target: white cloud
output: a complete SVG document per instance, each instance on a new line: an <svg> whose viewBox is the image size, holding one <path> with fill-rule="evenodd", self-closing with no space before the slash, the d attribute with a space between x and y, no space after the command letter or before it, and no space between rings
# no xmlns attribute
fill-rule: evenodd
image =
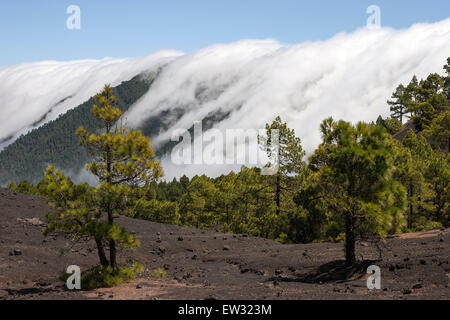
<svg viewBox="0 0 450 320"><path fill-rule="evenodd" d="M67 62L47 61L32 63L27 63L0 68L0 99L1 103L0 122L0 150L7 144L12 142L20 135L51 120L55 119L60 115L86 101L100 90L106 82L115 85L145 71L155 69L182 54L174 51L160 51L142 58L128 59L112 59L71 61Z"/></svg>
<svg viewBox="0 0 450 320"><path fill-rule="evenodd" d="M294 129L309 154L320 142L319 125L324 118L331 116L335 118L355 122L360 120L373 121L380 115L387 116L389 111L386 101L399 83L408 83L414 75L425 77L432 72L442 73L442 67L450 53L450 19L432 24L418 24L404 30L395 30L387 28L376 30L361 29L349 34L339 34L325 41L285 45L273 40L263 41L242 41L226 45L216 45L179 58L168 65L143 99L130 109L127 115L129 123L138 127L149 117L158 115L161 111L181 108L185 110L184 117L169 124L169 130L163 132L154 139L155 144L168 140L175 129L191 127L194 121L201 119L209 113L220 110L231 111L230 117L217 124L214 128L222 130L232 128L255 129L264 128L264 124L271 121L278 115ZM188 167L166 170L169 176L174 172L201 173L205 170L214 171L216 175L229 170L224 165L214 168ZM166 159L163 164L167 169L174 166ZM202 97L196 99L196 92L203 92Z"/></svg>
<svg viewBox="0 0 450 320"><path fill-rule="evenodd" d="M219 110L232 113L214 127L221 130L233 128L259 129L279 115L296 131L309 153L320 143L319 123L328 116L355 122L359 120L372 121L379 115L388 116L389 109L385 102L399 83L408 83L414 74L421 78L432 72L442 72L442 67L450 53L450 19L432 24L418 24L403 30L384 28L377 30L360 29L349 34L339 34L325 41L286 45L273 40L245 40L229 44L218 44L188 55L182 55L176 52L161 52L139 59L113 59L64 62L44 62L25 64L0 69L0 99L2 103L0 140L14 133L27 131L33 122L45 115L51 107L68 96L74 96L57 106L47 116L45 121L53 119L70 108L77 106L98 91L106 81L116 85L140 72L167 63L149 91L126 115L129 125L139 128L148 118L176 108L184 110L184 116L178 119L174 116L168 119L169 130L160 133L154 140L155 144L169 140L173 131L178 128L188 128L208 114ZM206 171L213 176L230 170L227 166L177 168L166 158L163 162L168 177L177 176L187 172L191 175Z"/></svg>

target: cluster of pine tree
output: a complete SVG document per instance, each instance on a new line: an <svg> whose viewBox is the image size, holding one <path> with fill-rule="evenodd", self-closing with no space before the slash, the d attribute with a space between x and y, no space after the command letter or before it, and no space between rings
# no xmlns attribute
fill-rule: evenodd
<svg viewBox="0 0 450 320"><path fill-rule="evenodd" d="M446 75L442 76L436 73L431 74L425 79L423 79L419 82L416 75L406 87L402 84L399 85L388 102L391 112L391 118L385 124L388 130L398 131L402 126L404 118L409 119L414 125L415 133L419 132L423 134L434 147L448 152L450 147L450 109L449 111L450 89L450 58L448 58L447 63L444 67Z"/></svg>
<svg viewBox="0 0 450 320"><path fill-rule="evenodd" d="M168 182L158 180L162 173L147 140L141 133L112 127L121 114L120 109L109 107L117 101L109 102L111 90L108 86L98 98L104 108L95 106L91 112L106 124L106 135L89 135L85 129L77 130L81 140L98 157L86 168L101 179L101 186L75 185L60 172L52 168L48 169L45 178L35 186L25 181L16 186L13 182L9 187L22 192L44 195L61 210L60 215L51 216L49 228L88 233L95 238L99 247L108 239L111 250L116 240L134 247L136 241L123 230L115 226L111 217L115 214L122 214L141 219L233 233L245 233L289 243L344 240L347 264L355 264L355 241L365 237L428 229L439 226L450 227L450 161L449 157L450 57L445 67L446 75L432 74L419 82L415 77L407 87L399 86L389 102L393 117L385 120L380 117L376 123L351 123L328 118L321 123L322 142L307 161L299 138L279 117L265 127L269 136L272 129L279 130L280 145L275 149L270 139L258 139L270 159L278 158L278 162L267 165L279 167L273 176L262 175L260 168L242 167L240 171L212 178L206 176L184 177ZM109 223L97 222L102 212L107 213ZM109 263L99 248L102 265ZM90 224L88 229L78 226L80 220ZM407 124L402 125L403 117L411 118ZM110 263L116 259L111 255Z"/></svg>

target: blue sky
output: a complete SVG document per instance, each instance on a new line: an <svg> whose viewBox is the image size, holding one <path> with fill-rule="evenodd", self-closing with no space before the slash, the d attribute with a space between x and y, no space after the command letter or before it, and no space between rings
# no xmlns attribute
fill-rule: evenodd
<svg viewBox="0 0 450 320"><path fill-rule="evenodd" d="M111 0L16 0L0 2L0 38L2 43L0 51L0 65L9 65L23 62L45 60L64 60L111 57L131 57L142 56L160 49L173 49L189 52L220 42L231 42L243 39L260 39L273 38L285 43L296 43L308 40L324 40L342 31L349 32L365 25L367 19L366 8L373 3L381 8L382 25L397 28L405 28L417 22L433 22L442 20L450 16L450 1L446 0L413 1L399 0L322 0L312 1L290 0L131 0L124 1ZM81 30L70 30L66 28L66 21L69 16L66 12L67 7L73 4L81 7Z"/></svg>

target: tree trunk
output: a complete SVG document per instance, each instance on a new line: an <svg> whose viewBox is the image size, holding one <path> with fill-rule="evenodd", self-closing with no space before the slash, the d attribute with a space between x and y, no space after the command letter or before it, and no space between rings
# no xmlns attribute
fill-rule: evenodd
<svg viewBox="0 0 450 320"><path fill-rule="evenodd" d="M409 198L410 196L409 203L409 211L407 225L408 223L408 229L411 229L412 227L413 208L412 199L413 193L412 188L411 186L409 189Z"/></svg>
<svg viewBox="0 0 450 320"><path fill-rule="evenodd" d="M102 241L99 239L95 239L97 247L98 254L100 261L101 265L104 266L108 266L109 264L109 263L106 257Z"/></svg>
<svg viewBox="0 0 450 320"><path fill-rule="evenodd" d="M110 265L113 269L117 269L116 252L116 247L115 240L110 240L109 244L110 248Z"/></svg>
<svg viewBox="0 0 450 320"><path fill-rule="evenodd" d="M354 219L349 211L346 215L345 220L346 235L345 246L345 252L346 264L347 266L351 266L355 264L356 263L355 244L355 240Z"/></svg>
<svg viewBox="0 0 450 320"><path fill-rule="evenodd" d="M435 191L436 193L435 204L437 201L436 208L436 221L439 222L440 222L445 226L444 216L442 214L442 209L443 209L445 205L445 201L444 204L441 200L441 192Z"/></svg>
<svg viewBox="0 0 450 320"><path fill-rule="evenodd" d="M110 265L113 269L117 269L116 252L116 245L115 240L111 239L109 240L110 258ZM108 146L107 151L106 159L107 165L107 170L108 176L107 181L110 186L112 185L112 180L111 176L112 168L112 163L111 159L110 150ZM113 214L111 206L111 204L109 201L107 210L108 220L108 224L112 227L114 222L113 219ZM111 129L109 123L106 130L108 134L110 133Z"/></svg>
<svg viewBox="0 0 450 320"><path fill-rule="evenodd" d="M277 175L276 186L275 200L276 202L276 214L279 215L280 213L280 206L281 188L281 180L279 172Z"/></svg>
<svg viewBox="0 0 450 320"><path fill-rule="evenodd" d="M110 266L114 269L118 268L117 267L116 256L116 245L115 240L111 239L109 240L110 258ZM113 216L112 211L109 207L108 210L108 222L111 227L113 224Z"/></svg>
<svg viewBox="0 0 450 320"><path fill-rule="evenodd" d="M229 223L229 214L228 205L226 205L226 218L227 226Z"/></svg>

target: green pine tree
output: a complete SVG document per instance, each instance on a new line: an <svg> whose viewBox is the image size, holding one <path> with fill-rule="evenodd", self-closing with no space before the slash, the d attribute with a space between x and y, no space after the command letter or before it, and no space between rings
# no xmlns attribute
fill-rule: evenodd
<svg viewBox="0 0 450 320"><path fill-rule="evenodd" d="M403 85L404 84L400 84L392 95L393 100L389 100L386 102L390 105L391 117L391 118L396 119L398 119L402 124L403 122L403 118L407 112L408 105L409 105L411 101L411 97L406 89Z"/></svg>
<svg viewBox="0 0 450 320"><path fill-rule="evenodd" d="M288 177L295 175L300 175L305 170L306 164L303 160L305 153L301 145L301 139L295 136L294 130L289 128L286 123L282 122L281 118L277 117L271 124L266 124L266 137L258 136L258 141L261 147L267 154L270 161L267 166L277 169L273 180L275 205L276 204L277 209L275 213L280 214L282 205L282 197L284 192L289 191L293 191L293 187L289 182L293 180ZM274 130L278 130L278 141L272 141L272 134Z"/></svg>
<svg viewBox="0 0 450 320"><path fill-rule="evenodd" d="M102 265L117 269L117 243L133 248L140 243L122 227L114 223L114 215L126 213L127 195L132 195L132 189L137 186L146 186L160 178L162 174L162 170L158 162L153 159L154 155L149 138L142 135L140 131L129 130L119 126L119 121L122 114L121 110L115 106L117 100L111 87L106 85L101 93L97 94L95 98L96 103L92 108L92 114L104 124L104 132L98 133L89 133L83 126L77 130L77 134L80 138L80 143L88 148L93 161L86 165L86 169L99 178L100 183L94 189L85 184L76 185L59 171L50 166L46 171L44 182L50 203L57 209L57 213L48 216L49 224L46 233L56 230L60 230L77 235L87 234L95 239L97 246L99 258ZM109 246L109 262L105 253L105 245ZM106 219L102 218L106 213Z"/></svg>
<svg viewBox="0 0 450 320"><path fill-rule="evenodd" d="M355 244L357 235L365 233L375 233L382 236L391 230L397 229L395 224L402 222L402 212L405 194L404 189L400 184L392 179L393 166L392 157L389 151L389 141L390 137L381 126L360 123L353 127L350 123L343 121L335 122L332 118L328 118L322 123L321 127L323 142L311 157L310 162L311 169L314 173L312 177L316 183L317 197L322 197L333 214L332 219L337 220L339 225L343 225L345 234L345 253L347 265L352 265L356 263Z"/></svg>

